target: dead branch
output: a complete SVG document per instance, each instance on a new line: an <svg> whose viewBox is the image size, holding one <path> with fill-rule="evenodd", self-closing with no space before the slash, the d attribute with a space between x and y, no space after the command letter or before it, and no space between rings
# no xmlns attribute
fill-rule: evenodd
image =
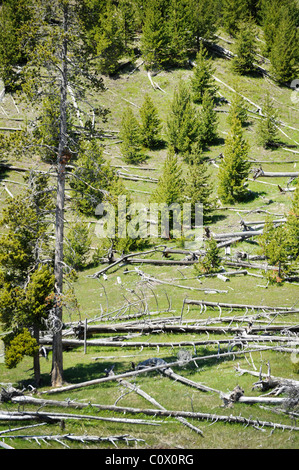
<svg viewBox="0 0 299 470"><path fill-rule="evenodd" d="M145 442L144 440L132 437L128 435L110 436L106 437L87 435L86 434L77 436L72 434L55 435L49 434L51 435L22 435L19 434L15 435L9 435L3 436L3 438L16 439L32 440L33 439L39 444L39 440L44 441L55 441L61 443L62 440L77 441L81 442L92 443L109 442L114 444L118 441L124 441L128 445L129 442Z"/></svg>
<svg viewBox="0 0 299 470"><path fill-rule="evenodd" d="M158 365L153 367L149 367L145 369L136 370L117 375L110 376L92 380L76 384L69 385L48 390L40 392L40 394L50 394L59 393L97 384L103 383L109 381L117 380L121 378L125 378L130 377L144 373L160 370L161 368L165 368L165 365ZM259 349L236 351L218 354L214 354L206 356L200 356L192 358L188 362L194 361L192 362L196 363L199 361L203 361L211 359L218 359L230 356L243 355L252 352L261 351L265 351L273 348L265 347L260 347ZM181 361L176 361L168 364L167 363L167 367L173 367L181 364Z"/></svg>
<svg viewBox="0 0 299 470"><path fill-rule="evenodd" d="M299 309L294 309L291 307L279 307L254 305L238 304L218 302L214 302L202 300L197 300L185 299L185 303L191 305L204 305L216 308L222 307L221 308L237 309L260 310L264 311L267 310L274 311L287 311L290 313L295 313L299 312Z"/></svg>
<svg viewBox="0 0 299 470"><path fill-rule="evenodd" d="M247 370L240 367L239 363L235 368L235 369L238 374L238 375L249 374L253 376L261 378L263 376L266 380L268 376L268 374L264 374L259 371L259 372ZM272 376L272 379L278 382L282 385L299 387L299 381L297 381L293 379L278 377Z"/></svg>
<svg viewBox="0 0 299 470"><path fill-rule="evenodd" d="M146 393L138 387L135 386L126 381L120 380L119 381L119 382L131 390L136 392L155 406L164 411L167 411L166 408L159 403L148 394ZM188 422L185 418L180 417L176 417L177 420L186 426L190 428L202 436L203 436L203 432L197 427Z"/></svg>
<svg viewBox="0 0 299 470"><path fill-rule="evenodd" d="M29 411L27 412L24 411L20 412L0 412L0 421L30 420L45 420L49 423L54 422L52 423L60 422L66 419L79 420L83 419L90 420L95 420L113 422L118 422L128 424L135 424L154 425L156 426L160 424L153 421L146 421L141 419L115 418L102 417L98 416L76 414L72 413L49 413L40 411L36 412Z"/></svg>
<svg viewBox="0 0 299 470"><path fill-rule="evenodd" d="M260 167L259 169L255 169L254 172L253 178L254 180L260 177L275 177L275 178L279 177L283 177L296 178L299 176L299 172L269 172L265 171Z"/></svg>
<svg viewBox="0 0 299 470"><path fill-rule="evenodd" d="M156 283L169 285L173 287L191 290L194 291L206 291L204 292L211 291L221 293L227 293L227 291L225 291L217 289L206 288L202 288L187 286L180 285L158 279L148 275L141 271L140 269L136 268L136 271L144 280Z"/></svg>
<svg viewBox="0 0 299 470"><path fill-rule="evenodd" d="M50 406L66 406L82 408L84 407L91 406L99 410L107 410L120 413L143 414L158 417L179 417L195 419L215 422L218 421L226 422L232 424L239 424L256 426L269 427L283 430L298 431L299 427L290 426L272 422L249 419L241 416L236 416L230 415L228 416L215 414L173 410L151 409L146 409L130 407L122 407L113 405L93 404L74 403L70 401L62 402L58 402L55 400L40 400L38 401L46 403ZM21 397L17 397L13 400L17 400L21 402ZM38 400L26 397L26 400Z"/></svg>
<svg viewBox="0 0 299 470"><path fill-rule="evenodd" d="M127 255L125 255L120 258L113 263L99 271L88 277L90 277L95 278L101 276L99 275L103 274L109 269L121 263L126 261L130 258L136 256L144 255L158 251L163 251L158 249L162 247L165 249L165 245L159 245L152 249L145 252L131 253ZM141 261L144 262L144 261L145 260Z"/></svg>

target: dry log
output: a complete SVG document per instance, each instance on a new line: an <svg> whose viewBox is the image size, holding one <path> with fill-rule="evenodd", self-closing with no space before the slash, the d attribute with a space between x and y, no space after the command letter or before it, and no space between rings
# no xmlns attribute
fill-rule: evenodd
<svg viewBox="0 0 299 470"><path fill-rule="evenodd" d="M76 441L81 442L91 442L93 443L108 442L115 444L116 441L125 441L128 445L128 442L144 442L144 440L132 437L128 435L110 436L106 437L87 435L88 434L80 435L67 434L59 435L52 435L54 434L46 435L21 435L19 434L15 435L11 435L3 436L3 438L16 439L32 440L33 438L39 445L39 440L46 441L53 441L53 440L62 444L62 440Z"/></svg>
<svg viewBox="0 0 299 470"><path fill-rule="evenodd" d="M283 177L296 178L299 176L299 172L269 172L265 171L261 168L254 170L254 174L253 178L254 180L260 177Z"/></svg>
<svg viewBox="0 0 299 470"><path fill-rule="evenodd" d="M236 416L230 415L228 416L215 414L194 412L175 410L149 409L136 408L132 407L123 407L112 405L95 404L87 403L89 404L75 403L70 401L66 402L58 402L55 400L43 400L43 399L38 402L51 406L55 406L76 407L81 408L89 406L93 407L99 410L106 410L120 413L141 414L158 417L179 417L187 418L210 421L214 422L219 421L226 422L232 424L236 423L246 425L271 427L272 428L284 430L293 430L298 431L299 427L270 422L250 419L240 416ZM18 400L20 403L22 397L17 397L13 400ZM27 397L23 397L27 400L37 400Z"/></svg>
<svg viewBox="0 0 299 470"><path fill-rule="evenodd" d="M124 385L131 390L136 392L155 406L156 406L160 409L166 411L166 408L159 403L149 395L140 389L140 388L133 385L126 381L120 380L119 381L120 383ZM184 425L190 428L196 432L197 433L203 436L203 432L197 427L188 422L185 418L180 417L176 417L176 419Z"/></svg>
<svg viewBox="0 0 299 470"><path fill-rule="evenodd" d="M84 382L79 383L56 388L40 392L40 394L54 394L81 388L119 379L124 378L130 377L144 373L160 370L161 368L165 368L165 365L157 365L159 366L149 367L144 369L136 370L117 375L109 376ZM186 362L191 362L205 361L211 359L218 359L230 356L243 355L251 352L262 351L266 351L272 348L266 347L261 347L258 349L237 351L218 354L214 354L206 356L202 356L194 357ZM181 365L181 361L176 361L171 363L168 363L168 367L173 367L179 365Z"/></svg>
<svg viewBox="0 0 299 470"><path fill-rule="evenodd" d="M164 284L169 285L173 287L181 288L196 291L203 291L207 292L211 291L219 293L227 293L227 291L219 290L220 289L202 288L194 287L175 284L173 284L173 283L157 279L142 272L140 269L136 268L136 272L140 275L141 275L144 280L156 283Z"/></svg>
<svg viewBox="0 0 299 470"><path fill-rule="evenodd" d="M174 380L197 389L201 391L208 392L215 392L220 393L220 391L210 387L204 385L193 381L178 374L174 373L174 371L170 368L167 369L162 371L163 374L168 377Z"/></svg>
<svg viewBox="0 0 299 470"><path fill-rule="evenodd" d="M295 313L299 312L299 309L294 309L291 307L277 307L261 305L239 304L228 303L218 302L214 302L202 300L196 300L186 299L183 301L187 304L192 305L204 305L216 308L242 309L255 310L265 310L284 311L282 312L287 311L291 313Z"/></svg>
<svg viewBox="0 0 299 470"><path fill-rule="evenodd" d="M270 375L268 374L264 374L260 372L252 371L244 369L241 368L239 364L235 368L235 369L238 374L238 375L249 374L253 376L257 377L260 379L262 377L268 379L266 378ZM299 381L292 379L280 377L272 376L272 379L278 382L282 385L299 387Z"/></svg>
<svg viewBox="0 0 299 470"><path fill-rule="evenodd" d="M131 324L109 324L87 325L87 333L105 333L110 332L117 333L140 332L141 334L158 332L177 333L184 333L195 332L199 333L212 332L219 333L223 332L242 333L246 329L243 327L219 327L204 325L192 325L184 323L168 324L162 319L158 322L152 322L150 323L146 322ZM293 325L289 326L283 325L262 325L258 326L250 326L250 332L269 331L281 331L283 330L293 332L299 332L299 325ZM222 317L218 320L222 321ZM232 317L230 321L233 321Z"/></svg>
<svg viewBox="0 0 299 470"><path fill-rule="evenodd" d="M95 420L113 422L120 422L126 424L135 424L152 425L156 426L161 425L154 421L146 421L142 419L115 418L102 417L98 416L76 414L72 413L49 413L40 411L36 412L30 411L27 412L23 411L21 412L0 412L0 421L30 420L47 420L47 422L54 422L52 423L60 422L66 419L79 420L83 419L90 420Z"/></svg>
<svg viewBox="0 0 299 470"><path fill-rule="evenodd" d="M238 232L232 233L234 232L229 233L225 233L213 234L215 240L218 241L222 239L230 238L238 238L236 237L243 238L247 238L253 236L257 236L263 233L263 231L261 230L243 230L245 231Z"/></svg>
<svg viewBox="0 0 299 470"><path fill-rule="evenodd" d="M274 271L278 271L278 268L279 267L266 264L258 264L240 261L229 261L224 260L223 263L225 265L233 267L244 267L252 269L259 269L265 271L269 270Z"/></svg>
<svg viewBox="0 0 299 470"><path fill-rule="evenodd" d="M115 261L108 266L104 268L90 276L88 277L96 278L103 274L109 269L121 263L121 262L125 262L130 258L136 256L145 255L151 253L152 253L159 251L163 251L157 249L161 248L165 249L167 247L164 245L159 245L152 249L145 252L131 253L127 255L125 255Z"/></svg>

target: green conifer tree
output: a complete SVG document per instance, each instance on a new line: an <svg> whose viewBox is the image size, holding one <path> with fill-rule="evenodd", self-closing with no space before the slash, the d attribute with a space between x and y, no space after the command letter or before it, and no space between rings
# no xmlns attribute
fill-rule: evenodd
<svg viewBox="0 0 299 470"><path fill-rule="evenodd" d="M176 86L171 104L170 112L167 117L166 128L166 132L168 144L173 147L176 152L186 154L190 152L192 144L197 140L199 130L198 123L198 117L195 108L192 104L190 93L188 88L181 78L177 87Z"/></svg>
<svg viewBox="0 0 299 470"><path fill-rule="evenodd" d="M93 39L96 45L96 52L97 56L100 56L98 62L100 72L104 74L114 74L119 66L119 61L124 54L125 50L125 38L122 27L123 23L119 9L115 6L111 0L108 0L105 4L105 9L101 14L99 20L99 24L95 27Z"/></svg>
<svg viewBox="0 0 299 470"><path fill-rule="evenodd" d="M248 144L243 136L240 120L234 119L229 133L225 141L224 156L219 169L218 180L218 194L222 202L227 203L232 203L244 200L248 193L247 185L247 181L249 173L250 164L248 161Z"/></svg>
<svg viewBox="0 0 299 470"><path fill-rule="evenodd" d="M299 57L298 48L294 47L294 44L298 43L299 35L294 19L289 14L286 8L280 18L279 24L274 37L271 50L269 56L271 63L271 70L276 80L281 84L291 82L299 74Z"/></svg>
<svg viewBox="0 0 299 470"><path fill-rule="evenodd" d="M198 274L203 273L213 273L219 271L220 265L221 264L220 249L218 248L216 240L212 237L206 239L205 246L206 252L202 259L200 259L198 263L194 265L195 270Z"/></svg>
<svg viewBox="0 0 299 470"><path fill-rule="evenodd" d="M54 293L54 277L52 266L53 253L50 242L52 219L49 215L53 209L53 200L50 192L47 187L48 178L44 175L31 175L28 184L28 189L24 193L10 201L4 210L1 224L6 226L6 233L1 236L0 245L0 319L6 331L11 331L5 339L6 355L6 363L8 367L15 367L25 355L33 356L35 383L39 387L40 379L39 348L39 331L45 328L44 320L46 320L53 306L50 295Z"/></svg>
<svg viewBox="0 0 299 470"><path fill-rule="evenodd" d="M109 163L103 156L103 149L96 139L90 139L81 141L78 155L75 167L70 174L69 178L69 182L71 190L72 203L72 207L81 214L92 216L95 214L95 210L98 204L102 202L105 192L110 192L110 187L114 180L118 179L115 170L111 167Z"/></svg>
<svg viewBox="0 0 299 470"><path fill-rule="evenodd" d="M166 22L163 10L163 1L159 0L154 0L150 3L147 3L145 13L144 23L142 28L141 47L142 55L144 59L146 68L148 69L152 69L160 67L164 64L167 59L167 50L168 38L166 28Z"/></svg>
<svg viewBox="0 0 299 470"><path fill-rule="evenodd" d="M212 61L208 56L208 54L201 41L199 51L196 57L196 63L191 79L191 85L193 101L200 104L202 102L205 91L208 91L213 98L216 96L217 88L213 75L215 70L213 66Z"/></svg>
<svg viewBox="0 0 299 470"><path fill-rule="evenodd" d="M270 97L269 93L266 93L262 106L262 116L257 125L257 136L259 144L266 148L273 146L277 141L277 135L278 131L277 127L278 123L278 112L273 105L273 101Z"/></svg>
<svg viewBox="0 0 299 470"><path fill-rule="evenodd" d="M235 92L231 101L231 105L229 109L229 113L227 119L228 124L231 126L234 119L237 118L241 123L243 125L247 122L248 118L248 115L246 106L244 98L237 92L236 94Z"/></svg>
<svg viewBox="0 0 299 470"><path fill-rule="evenodd" d="M127 107L124 111L122 116L121 125L120 137L122 140L121 147L123 158L126 163L137 163L141 161L145 158L142 152L142 140L141 129L140 125L131 108Z"/></svg>
<svg viewBox="0 0 299 470"><path fill-rule="evenodd" d="M203 207L203 223L210 222L210 216L211 212L215 207L215 199L212 195L213 191L213 187L211 183L211 177L209 173L208 165L205 161L203 157L200 141L193 144L191 153L189 158L188 171L186 179L186 186L185 193L191 205L191 222L193 226L195 222L195 204L200 203Z"/></svg>
<svg viewBox="0 0 299 470"><path fill-rule="evenodd" d="M288 247L289 255L294 261L298 260L299 254L299 179L298 177L296 187L293 198L291 208L287 216L287 220L286 225L287 229Z"/></svg>
<svg viewBox="0 0 299 470"><path fill-rule="evenodd" d="M215 104L213 98L208 90L206 90L203 95L202 106L200 111L199 124L199 136L198 138L201 142L203 146L211 144L216 140L217 134L218 119L216 110L214 108Z"/></svg>
<svg viewBox="0 0 299 470"><path fill-rule="evenodd" d="M172 148L170 148L167 154L166 160L165 160L162 173L156 188L152 194L151 201L158 204L163 204L168 207L174 204L182 205L183 199L183 192L185 184L182 174L182 167L178 160L177 156ZM173 212L169 210L169 227L160 229L163 230L162 237L170 237L172 233L173 216ZM166 216L162 209L161 214L161 218Z"/></svg>
<svg viewBox="0 0 299 470"><path fill-rule="evenodd" d="M86 224L79 220L72 224L69 228L68 233L66 237L66 244L64 258L67 265L72 269L79 271L86 267L90 251L91 239L90 235L89 230Z"/></svg>
<svg viewBox="0 0 299 470"><path fill-rule="evenodd" d="M239 29L240 20L241 21L245 20L248 15L247 0L222 0L222 25L226 32L230 34L231 36L235 36Z"/></svg>
<svg viewBox="0 0 299 470"><path fill-rule="evenodd" d="M239 74L243 75L251 73L254 71L254 64L256 51L257 47L256 42L256 34L255 27L252 21L251 22L247 21L241 25L239 30L236 36L236 42L235 47L236 57L233 58L232 65L233 71Z"/></svg>
<svg viewBox="0 0 299 470"><path fill-rule="evenodd" d="M281 282L288 270L288 242L287 231L285 226L280 226L276 227L271 219L268 217L265 225L263 230L263 234L259 237L258 242L261 249L262 254L265 255L270 265L278 267L278 271L268 272L269 279L277 282Z"/></svg>
<svg viewBox="0 0 299 470"><path fill-rule="evenodd" d="M160 119L158 115L158 111L151 98L148 94L146 94L140 111L141 123L141 133L143 145L148 148L151 149L155 147L159 141L159 135L161 128L161 123Z"/></svg>
<svg viewBox="0 0 299 470"><path fill-rule="evenodd" d="M180 66L186 63L187 57L186 55L190 32L188 28L188 16L186 4L186 0L170 0L167 11L168 15L167 24L168 49L167 53L169 61L175 65Z"/></svg>
<svg viewBox="0 0 299 470"><path fill-rule="evenodd" d="M198 51L200 50L200 46L202 42L202 38L209 39L213 39L217 29L219 23L216 18L217 18L217 0L210 0L208 3L204 0L187 0L187 6L188 31L190 31L189 38L189 47Z"/></svg>
<svg viewBox="0 0 299 470"><path fill-rule="evenodd" d="M32 11L31 13L32 0L8 0L1 2L0 15L0 75L3 81L7 91L13 91L21 85L22 81L19 71L20 67L25 64L28 58L25 46L26 41L31 48L34 44L34 35L31 27ZM31 37L29 41L28 31L31 31Z"/></svg>

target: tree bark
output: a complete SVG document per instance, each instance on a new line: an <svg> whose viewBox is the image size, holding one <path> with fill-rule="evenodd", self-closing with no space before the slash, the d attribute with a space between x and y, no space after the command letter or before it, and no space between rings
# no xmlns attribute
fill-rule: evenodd
<svg viewBox="0 0 299 470"><path fill-rule="evenodd" d="M68 138L67 135L67 87L68 83L67 72L68 74L67 65L68 41L67 37L68 29L68 6L66 2L63 7L63 28L64 36L62 48L62 68L60 98L60 130L58 154L58 166L56 208L55 239L55 255L54 264L55 286L55 316L62 322L62 312L61 299L63 291L63 254L64 232L64 214L65 192L65 169L66 163L63 157L64 153L67 149ZM62 342L62 336L61 329L53 334L53 344L52 367L51 378L52 386L57 387L62 385L63 381L63 365Z"/></svg>

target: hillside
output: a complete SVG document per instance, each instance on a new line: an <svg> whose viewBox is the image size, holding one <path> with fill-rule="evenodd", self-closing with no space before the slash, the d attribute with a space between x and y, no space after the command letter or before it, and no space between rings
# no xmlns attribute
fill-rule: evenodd
<svg viewBox="0 0 299 470"><path fill-rule="evenodd" d="M64 367L64 385L59 389L51 388L51 350L48 359L41 358L41 387L33 392L32 358L26 356L16 369L8 369L0 362L0 384L5 389L10 385L23 391L23 396L40 400L24 402L22 410L28 412L25 424L18 424L19 415L10 423L4 413L21 411L17 399L0 404L0 442L10 426L10 432L3 442L17 449L60 448L64 444L72 448L91 448L118 449L298 449L299 441L297 425L299 368L298 347L299 296L298 279L270 283L267 275L267 260L261 258L257 235L231 243L229 252L221 247L221 269L213 275L198 274L194 259L185 260L189 253L181 239L149 239L147 246L120 260L121 253L114 253L117 265L108 264L106 254L96 264L92 263L92 255L100 244L95 230L99 219L83 216L79 219L89 228L91 239L90 263L78 272L72 286L78 305L69 304L63 313ZM238 75L232 72L231 60L209 50L214 66L219 95L227 100L216 105L218 120L217 141L205 151L214 195L218 201L208 227L214 236L243 231L242 220L251 229L270 215L275 219L284 219L290 211L296 181L287 176L254 177L254 171L260 168L265 172L297 172L299 159L299 115L298 100L293 89L279 85L266 74ZM110 109L106 123L97 123L103 134L104 156L116 170L133 201L147 205L161 175L168 150L165 127L174 91L180 80L188 84L193 72L192 65L162 69L149 75L140 56L133 61L126 59L116 75L104 77L105 91L92 94L93 104ZM247 100L248 122L242 131L250 146L249 157L251 168L248 184L251 196L247 201L228 205L221 203L217 196L218 173L226 137L230 128L226 117L236 89ZM130 106L137 118L146 93L150 96L158 110L162 125L162 145L154 150L146 149L147 158L139 164L124 163L119 135L123 108ZM17 168L33 168L46 171L51 167L36 156L6 161L14 167L1 174L2 191L0 197L1 210L22 191L26 172ZM278 148L265 149L257 143L258 112L267 91L275 104L280 122ZM0 127L3 132L8 128L18 128L36 112L17 95L6 93L0 104ZM171 364L170 368L133 374L132 364L158 357ZM216 44L234 52L234 40L220 28ZM68 223L78 218L68 198L64 217ZM51 335L47 331L41 335L41 343L51 347ZM88 436L106 437L108 441L88 443ZM62 440L68 434L82 437L82 442ZM13 429L35 423L39 419L40 428L29 427L22 431ZM242 390L240 400L231 395L238 385ZM178 155L185 177L187 173L187 163ZM76 336L73 330L80 325L82 329ZM267 59L261 66L270 71ZM20 436L32 436L31 441Z"/></svg>

